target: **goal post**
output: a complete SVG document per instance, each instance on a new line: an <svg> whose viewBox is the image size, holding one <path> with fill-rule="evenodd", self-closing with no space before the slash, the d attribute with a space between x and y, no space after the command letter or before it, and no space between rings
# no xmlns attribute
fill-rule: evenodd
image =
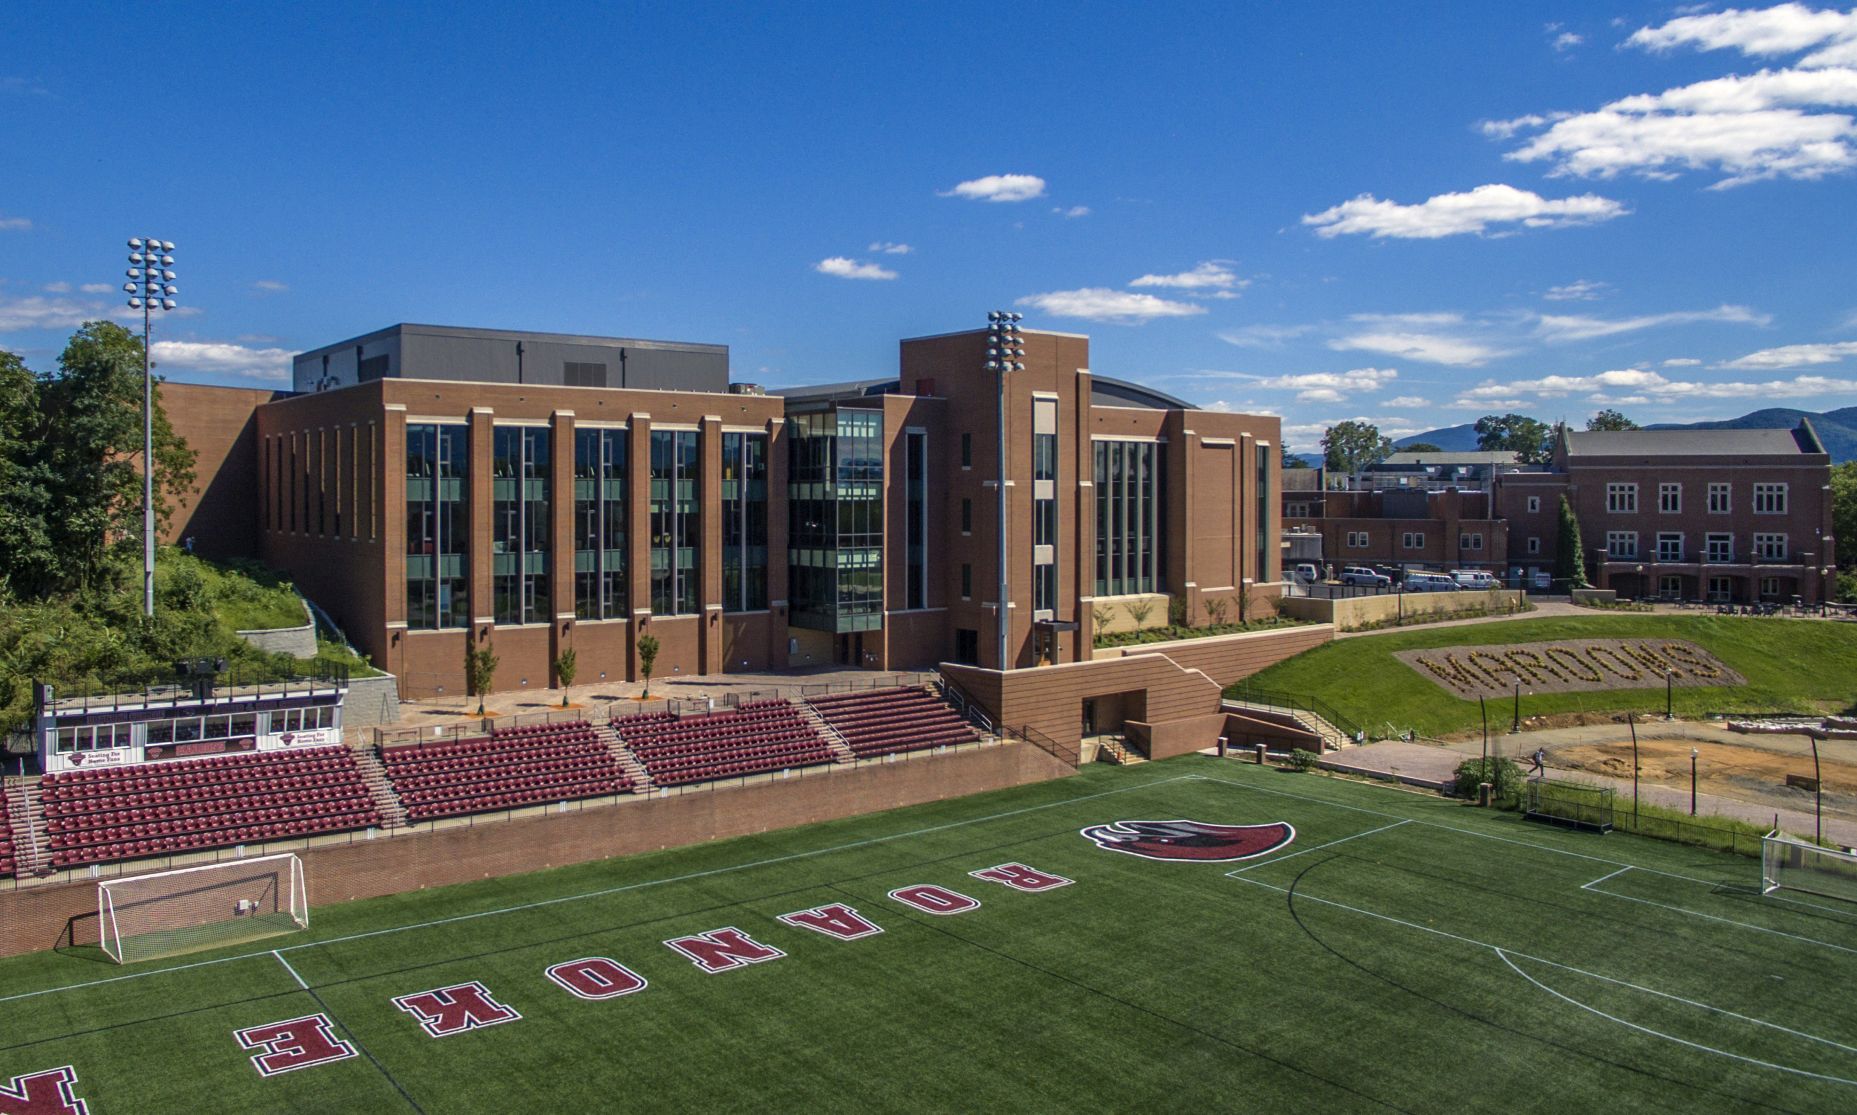
<svg viewBox="0 0 1857 1115"><path fill-rule="evenodd" d="M303 867L297 855L284 853L100 881L98 885L99 942L104 952L119 965L227 946L307 928L309 917Z"/></svg>
<svg viewBox="0 0 1857 1115"><path fill-rule="evenodd" d="M1857 854L1816 845L1782 835L1776 830L1762 839L1762 894L1769 894L1782 889L1857 903Z"/></svg>

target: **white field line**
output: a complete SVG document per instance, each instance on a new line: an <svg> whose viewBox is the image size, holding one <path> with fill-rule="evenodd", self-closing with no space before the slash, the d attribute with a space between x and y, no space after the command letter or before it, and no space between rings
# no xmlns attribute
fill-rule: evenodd
<svg viewBox="0 0 1857 1115"><path fill-rule="evenodd" d="M1515 964L1504 950L1497 948L1495 953L1508 967L1537 988L1566 1003L1606 1020L1638 1032L1702 1052L1724 1057L1756 1066L1824 1081L1857 1086L1857 1081L1762 1060L1705 1045L1666 1033L1623 1019L1566 995L1542 983Z"/></svg>
<svg viewBox="0 0 1857 1115"><path fill-rule="evenodd" d="M1310 895L1241 875L1237 881L1292 896L1294 900L1312 902L1477 947L1489 949L1499 955L1507 954L1613 985L1776 1031L1795 1037L1829 1046L1856 1055L1857 1047L1691 999L1497 945L1333 900Z"/></svg>
<svg viewBox="0 0 1857 1115"><path fill-rule="evenodd" d="M308 985L277 949L270 952L291 976L302 990L309 991Z"/></svg>
<svg viewBox="0 0 1857 1115"><path fill-rule="evenodd" d="M1509 838L1416 818L1404 818L1416 824L1473 837L1613 866L1622 866L1640 871L1708 886L1718 885L1717 881L1702 879L1557 847ZM1184 776L1219 783L1258 793L1284 797L1326 806L1388 818L1401 818L1402 815L1285 791L1260 787L1204 775Z"/></svg>
<svg viewBox="0 0 1857 1115"><path fill-rule="evenodd" d="M1623 873L1632 868L1624 868L1582 885L1580 889L1608 897L1637 903L1700 919L1777 936L1850 954L1857 955L1857 949L1816 938L1788 932L1778 929L1727 918L1639 897L1598 889L1600 884Z"/></svg>
<svg viewBox="0 0 1857 1115"><path fill-rule="evenodd" d="M1306 848L1287 854L1259 861L1226 873L1227 877L1236 877L1253 869L1295 858L1302 855L1333 847L1340 844L1390 830L1412 822L1408 819L1402 820L1367 831L1360 832L1315 846Z"/></svg>
<svg viewBox="0 0 1857 1115"><path fill-rule="evenodd" d="M737 872L980 824L1090 800L1167 785L1176 782L1197 780L1199 776L1181 775L979 817L750 862L471 913L259 951L1 996L0 1004L160 975L273 956L283 959L280 953L322 947L368 938L423 929L598 898L646 888Z"/></svg>

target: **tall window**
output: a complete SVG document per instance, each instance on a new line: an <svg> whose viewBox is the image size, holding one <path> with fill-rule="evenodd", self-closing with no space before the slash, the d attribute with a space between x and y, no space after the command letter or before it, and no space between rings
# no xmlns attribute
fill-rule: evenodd
<svg viewBox="0 0 1857 1115"><path fill-rule="evenodd" d="M1268 575L1269 541L1267 535L1268 510L1272 505L1270 490L1270 470L1272 466L1272 454L1269 446L1259 444L1255 448L1255 496L1254 513L1256 554L1253 569L1253 580L1263 582Z"/></svg>
<svg viewBox="0 0 1857 1115"><path fill-rule="evenodd" d="M834 409L790 415L788 422L789 568L790 620L794 626L836 633L872 631L882 628L883 590L883 418L881 410Z"/></svg>
<svg viewBox="0 0 1857 1115"><path fill-rule="evenodd" d="M651 609L654 615L693 614L699 611L696 548L700 541L698 507L699 466L696 431L652 430L650 446L651 475L650 494Z"/></svg>
<svg viewBox="0 0 1857 1115"><path fill-rule="evenodd" d="M758 611L767 608L767 438L765 434L723 433L722 438L721 483L723 597L724 611Z"/></svg>
<svg viewBox="0 0 1857 1115"><path fill-rule="evenodd" d="M1753 538L1753 545L1756 560L1764 562L1782 562L1788 559L1787 535L1783 533L1754 533Z"/></svg>
<svg viewBox="0 0 1857 1115"><path fill-rule="evenodd" d="M1032 438L1033 474L1033 610L1035 619L1055 618L1057 577L1056 564L1058 523L1058 503L1056 493L1058 465L1057 400L1049 398L1034 398L1033 403L1033 434Z"/></svg>
<svg viewBox="0 0 1857 1115"><path fill-rule="evenodd" d="M1635 559L1638 555L1638 537L1636 532L1614 531L1607 533L1607 552L1609 557L1619 559Z"/></svg>
<svg viewBox="0 0 1857 1115"><path fill-rule="evenodd" d="M1675 483L1661 483L1658 490L1659 494L1659 513L1681 513L1681 505L1682 485Z"/></svg>
<svg viewBox="0 0 1857 1115"><path fill-rule="evenodd" d="M542 623L551 621L549 584L550 522L550 430L538 427L496 427L493 433L493 617L498 624Z"/></svg>
<svg viewBox="0 0 1857 1115"><path fill-rule="evenodd" d="M1611 513L1637 513L1637 496L1638 486L1634 483L1608 483L1606 487L1607 493L1607 510Z"/></svg>
<svg viewBox="0 0 1857 1115"><path fill-rule="evenodd" d="M628 473L628 433L622 429L575 429L574 532L575 562L575 615L584 619L625 619L628 604L627 579L626 481Z"/></svg>
<svg viewBox="0 0 1857 1115"><path fill-rule="evenodd" d="M1094 443L1094 484L1097 506L1096 596L1108 596L1163 591L1165 504L1165 445L1153 442L1102 440Z"/></svg>
<svg viewBox="0 0 1857 1115"><path fill-rule="evenodd" d="M1705 559L1708 563L1721 564L1733 563L1734 559L1733 537L1731 533L1708 533L1705 540Z"/></svg>
<svg viewBox="0 0 1857 1115"><path fill-rule="evenodd" d="M1753 485L1754 514L1785 514L1787 510L1788 485L1784 483L1757 483Z"/></svg>
<svg viewBox="0 0 1857 1115"><path fill-rule="evenodd" d="M468 626L468 529L466 479L468 472L468 429L461 425L409 424L406 428L406 561L407 623L410 630Z"/></svg>
<svg viewBox="0 0 1857 1115"><path fill-rule="evenodd" d="M905 556L906 564L905 609L927 608L926 589L928 578L927 506L927 435L919 431L907 431L905 437ZM970 513L971 503L963 500L963 515Z"/></svg>
<svg viewBox="0 0 1857 1115"><path fill-rule="evenodd" d="M1684 560L1684 535L1679 532L1659 532L1656 539L1657 553L1657 560L1661 562L1680 562Z"/></svg>
<svg viewBox="0 0 1857 1115"><path fill-rule="evenodd" d="M1727 483L1708 483L1708 511L1712 514L1725 514L1731 512L1731 485Z"/></svg>

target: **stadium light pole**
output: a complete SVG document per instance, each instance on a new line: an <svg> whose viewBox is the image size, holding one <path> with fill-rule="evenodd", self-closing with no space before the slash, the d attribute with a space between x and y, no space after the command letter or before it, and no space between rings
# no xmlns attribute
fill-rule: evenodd
<svg viewBox="0 0 1857 1115"><path fill-rule="evenodd" d="M1020 321L1023 314L1007 311L989 311L988 320L986 370L996 373L998 384L998 412L997 543L998 583L996 600L998 639L998 667L1002 672L1009 669L1010 644L1008 514L1008 485L1006 409L1006 384L1008 373L1024 370Z"/></svg>
<svg viewBox="0 0 1857 1115"><path fill-rule="evenodd" d="M129 249L127 279L122 288L129 294L128 305L143 312L144 385L143 540L144 578L143 606L145 616L153 617L154 611L155 519L153 491L154 471L152 436L152 365L149 352L153 312L158 309L171 311L176 308L175 296L180 292L174 284L174 242L133 237L127 241Z"/></svg>

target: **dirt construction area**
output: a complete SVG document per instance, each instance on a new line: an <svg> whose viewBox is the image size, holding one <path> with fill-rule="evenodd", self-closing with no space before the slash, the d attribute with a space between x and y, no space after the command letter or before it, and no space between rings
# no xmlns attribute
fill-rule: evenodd
<svg viewBox="0 0 1857 1115"><path fill-rule="evenodd" d="M1641 729L1638 747L1641 783L1687 792L1690 785L1691 748L1695 748L1697 787L1701 794L1733 799L1777 810L1812 810L1812 790L1786 784L1789 775L1809 778L1813 772L1810 742L1804 735L1741 736L1704 726L1694 726L1686 736L1647 738ZM1632 745L1628 737L1617 741L1546 743L1549 767L1630 781L1632 774ZM1824 813L1857 820L1857 742L1833 740L1819 743Z"/></svg>

